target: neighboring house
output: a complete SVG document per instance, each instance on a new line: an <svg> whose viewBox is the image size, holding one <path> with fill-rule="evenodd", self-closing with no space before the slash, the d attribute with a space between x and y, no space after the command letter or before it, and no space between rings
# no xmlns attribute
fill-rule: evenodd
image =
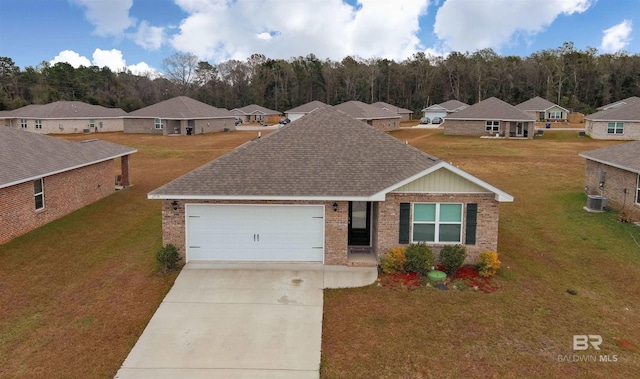
<svg viewBox="0 0 640 379"><path fill-rule="evenodd" d="M526 114L515 107L505 102L494 97L491 97L469 107L448 116L444 128L444 135L490 136L498 136L508 138L525 138L532 139L534 135L536 118Z"/></svg>
<svg viewBox="0 0 640 379"><path fill-rule="evenodd" d="M129 156L138 150L105 141L94 140L74 142L53 137L26 132L18 129L0 126L0 206L0 244L10 240L111 194L118 188L129 186ZM120 158L120 169L115 166L115 158Z"/></svg>
<svg viewBox="0 0 640 379"><path fill-rule="evenodd" d="M393 114L401 116L401 121L410 121L414 112L408 109L402 108L389 104L385 102L377 102L370 105L384 110Z"/></svg>
<svg viewBox="0 0 640 379"><path fill-rule="evenodd" d="M469 107L469 105L457 100L450 100L439 104L435 104L425 108L421 111L425 117L432 119L435 117L439 117L445 119L449 115L453 113L457 112Z"/></svg>
<svg viewBox="0 0 640 379"><path fill-rule="evenodd" d="M634 141L584 152L578 155L586 159L585 172L585 189L588 195L594 195L601 196L607 199L607 206L625 213L628 218L640 222L640 141Z"/></svg>
<svg viewBox="0 0 640 379"><path fill-rule="evenodd" d="M233 115L239 118L244 122L258 122L275 123L279 122L281 116L281 112L263 107L255 104L251 104L241 108L235 108L230 111Z"/></svg>
<svg viewBox="0 0 640 379"><path fill-rule="evenodd" d="M80 133L107 132L123 131L123 117L127 113L120 108L108 108L97 105L93 105L78 101L59 101L48 104L32 104L10 111L4 111L1 116L4 120L4 125L17 129L21 129L40 134L57 134Z"/></svg>
<svg viewBox="0 0 640 379"><path fill-rule="evenodd" d="M285 112L286 117L291 121L294 121L300 118L309 113L324 107L328 104L315 100L317 101L312 101L286 111Z"/></svg>
<svg viewBox="0 0 640 379"><path fill-rule="evenodd" d="M586 134L595 139L630 140L640 140L640 98L630 98L625 101L616 103L617 105L608 107L593 114L585 116L585 130Z"/></svg>
<svg viewBox="0 0 640 379"><path fill-rule="evenodd" d="M401 116L397 114L392 114L387 111L359 101L349 101L334 106L334 108L339 110L353 117L377 128L383 130L390 130L399 128L400 124Z"/></svg>
<svg viewBox="0 0 640 379"><path fill-rule="evenodd" d="M569 110L540 97L535 97L515 106L518 109L540 121L567 121Z"/></svg>
<svg viewBox="0 0 640 379"><path fill-rule="evenodd" d="M322 262L328 265L363 265L362 256L370 258L366 264L377 265L379 257L387 253L390 248L407 245L412 242L426 242L437 251L444 245L465 244L471 263L481 251L497 250L498 236L499 202L513 202L512 196L450 164L423 152L373 127L364 124L328 105L299 119L264 137L256 139L213 161L149 193L148 199L162 199L163 243L176 245L188 261L299 261Z"/></svg>
<svg viewBox="0 0 640 379"><path fill-rule="evenodd" d="M183 135L208 133L235 129L235 117L231 112L225 109L220 109L185 96L178 96L137 110L129 113L124 117L124 133L143 133L167 135Z"/></svg>
<svg viewBox="0 0 640 379"><path fill-rule="evenodd" d="M595 109L598 111L601 111L627 104L634 103L640 101L640 97L636 97L634 96L616 102L604 105Z"/></svg>

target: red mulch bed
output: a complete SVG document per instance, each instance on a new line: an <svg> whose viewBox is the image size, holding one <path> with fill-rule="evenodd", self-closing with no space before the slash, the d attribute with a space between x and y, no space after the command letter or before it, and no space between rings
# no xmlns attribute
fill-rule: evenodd
<svg viewBox="0 0 640 379"><path fill-rule="evenodd" d="M454 274L451 280L456 280L456 279L468 281L470 287L478 287L478 291L485 293L490 293L496 291L499 287L496 285L491 284L490 278L484 277L480 275L477 269L473 266L463 266ZM438 270L443 270L443 266L438 266Z"/></svg>
<svg viewBox="0 0 640 379"><path fill-rule="evenodd" d="M407 273L400 273L390 274L380 273L379 277L378 282L383 288L405 288L408 290L412 290L420 287L421 283L421 277L415 273L409 272Z"/></svg>
<svg viewBox="0 0 640 379"><path fill-rule="evenodd" d="M386 274L381 272L378 279L379 285L384 288L397 289L403 288L408 290L412 290L421 287L421 279L419 275L415 273L404 273ZM477 287L478 292L489 293L496 291L499 287L496 285L492 284L490 278L482 277L474 266L462 266L450 280L463 280L467 282L469 287ZM444 271L444 267L440 265L436 266L436 270Z"/></svg>

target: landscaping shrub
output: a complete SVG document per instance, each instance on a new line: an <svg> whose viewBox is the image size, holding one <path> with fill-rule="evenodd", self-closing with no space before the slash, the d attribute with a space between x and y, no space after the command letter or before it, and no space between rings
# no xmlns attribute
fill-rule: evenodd
<svg viewBox="0 0 640 379"><path fill-rule="evenodd" d="M485 277L489 277L494 275L502 263L498 259L498 253L494 251L487 251L485 252L481 252L479 255L478 269L481 276Z"/></svg>
<svg viewBox="0 0 640 379"><path fill-rule="evenodd" d="M456 245L448 245L442 248L439 254L439 262L444 266L444 270L448 276L453 276L456 272L463 264L467 255L466 252L466 248L462 245L458 244Z"/></svg>
<svg viewBox="0 0 640 379"><path fill-rule="evenodd" d="M405 253L405 247L397 247L389 250L389 251L383 258L381 264L382 271L387 274L391 274L405 271L406 258Z"/></svg>
<svg viewBox="0 0 640 379"><path fill-rule="evenodd" d="M178 263L182 258L179 253L177 247L172 244L167 244L156 253L156 260L158 265L161 270L165 272L177 269L178 267Z"/></svg>
<svg viewBox="0 0 640 379"><path fill-rule="evenodd" d="M416 244L412 244L407 247L405 251L406 263L405 267L406 271L414 272L425 277L433 265L434 261L434 255L430 248L425 243L418 243Z"/></svg>

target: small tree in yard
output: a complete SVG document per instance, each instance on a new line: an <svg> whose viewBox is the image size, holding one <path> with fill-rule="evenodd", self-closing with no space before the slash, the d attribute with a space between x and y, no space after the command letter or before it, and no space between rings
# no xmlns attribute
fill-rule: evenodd
<svg viewBox="0 0 640 379"><path fill-rule="evenodd" d="M466 248L462 245L456 244L458 245L448 245L442 248L439 254L439 259L440 263L444 266L444 270L448 276L453 276L456 272L463 264L466 258Z"/></svg>
<svg viewBox="0 0 640 379"><path fill-rule="evenodd" d="M412 244L407 247L405 252L406 262L405 267L407 271L416 273L422 276L426 276L429 271L430 271L434 261L434 254L426 244L422 243L415 244Z"/></svg>
<svg viewBox="0 0 640 379"><path fill-rule="evenodd" d="M159 267L163 272L166 272L174 270L178 268L178 263L182 258L179 253L177 247L172 244L167 244L156 253L156 260Z"/></svg>

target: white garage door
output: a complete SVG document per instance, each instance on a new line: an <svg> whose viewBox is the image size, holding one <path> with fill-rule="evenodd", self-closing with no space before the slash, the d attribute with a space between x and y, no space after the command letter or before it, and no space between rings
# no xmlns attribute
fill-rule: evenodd
<svg viewBox="0 0 640 379"><path fill-rule="evenodd" d="M186 235L187 261L297 261L322 262L324 253L324 206L272 205L202 205L188 204L186 208Z"/></svg>

